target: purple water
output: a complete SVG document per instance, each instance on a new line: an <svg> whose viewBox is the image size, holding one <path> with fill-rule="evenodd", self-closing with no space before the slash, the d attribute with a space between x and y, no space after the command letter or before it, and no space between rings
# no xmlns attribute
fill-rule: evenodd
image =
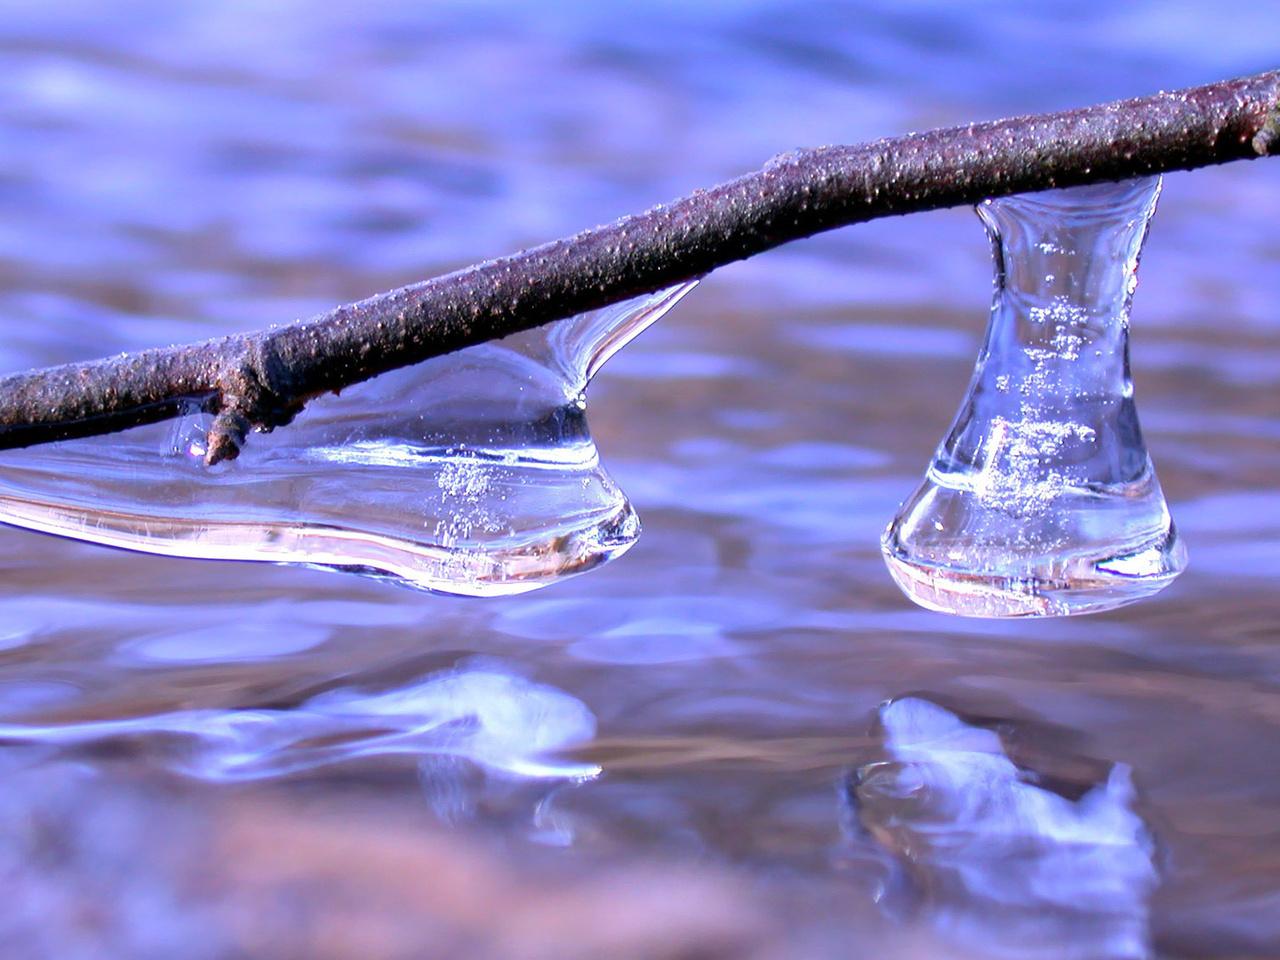
<svg viewBox="0 0 1280 960"><path fill-rule="evenodd" d="M1280 940L1280 665L1274 599L1280 570L1279 313L1275 303L1280 171L1265 161L1170 176L1147 244L1134 312L1133 365L1147 442L1193 563L1161 596L1116 613L1043 623L966 621L913 609L884 571L877 539L962 399L990 304L989 246L968 209L847 228L714 273L674 312L615 357L592 385L592 435L646 526L638 545L610 566L525 597L457 601L316 570L140 556L6 528L0 585L0 940L21 956L537 956L847 956L869 941L881 956L1110 956L1086 930L1118 909L1135 933L1114 955L1269 957ZM606 221L755 167L782 150L1151 92L1272 67L1271 11L1261 3L1225 16L1195 4L1053 4L975 11L946 3L812 4L191 3L121 2L21 6L0 23L0 366L10 370L266 326ZM936 857L857 805L853 773L894 758L877 706L908 694L951 710L1014 779L1073 804L1108 796L1132 837L1151 835L1151 879L1063 856L1056 881L1082 912L1077 936L1022 936L1007 890L939 885ZM980 839L1005 824L996 784L971 775L907 783L904 812L927 800L943 812L934 828L1025 871L1027 850ZM1066 840L1032 816L1037 852ZM1133 795L1112 786L1115 769L1129 771Z"/></svg>

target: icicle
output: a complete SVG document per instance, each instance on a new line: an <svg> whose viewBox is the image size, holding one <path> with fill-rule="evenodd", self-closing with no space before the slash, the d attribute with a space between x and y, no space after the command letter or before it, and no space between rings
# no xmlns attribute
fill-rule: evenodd
<svg viewBox="0 0 1280 960"><path fill-rule="evenodd" d="M928 608L961 615L999 617L1067 615L1111 609L1152 594L1167 585L1186 565L1185 549L1178 539L1139 427L1129 371L1128 324L1139 254L1160 188L1158 177L1108 184L985 201L977 210L992 240L997 270L992 316L969 391L918 489L907 499L883 536L883 551L893 577L912 600Z"/></svg>
<svg viewBox="0 0 1280 960"><path fill-rule="evenodd" d="M1039 957L1050 944L1052 956L1099 960L1137 960L1151 955L1147 903L1158 879L1153 857L1154 842L1145 824L1134 810L1134 793L1128 768L1117 764L1104 779L1073 800L1040 785L1037 774L1014 765L995 732L968 724L940 705L908 696L883 705L877 717L886 758L862 766L853 777L852 797L861 827L907 865L924 898L923 911L938 931L987 957Z"/></svg>
<svg viewBox="0 0 1280 960"><path fill-rule="evenodd" d="M238 460L209 469L201 461L208 417L195 406L177 423L5 453L0 459L0 521L45 532L146 552L199 558L288 562L390 578L415 587L455 594L490 596L523 592L603 563L630 548L640 532L631 504L602 467L585 419L586 383L611 355L670 309L695 285L689 284L428 361L316 401L289 427L253 437Z"/></svg>

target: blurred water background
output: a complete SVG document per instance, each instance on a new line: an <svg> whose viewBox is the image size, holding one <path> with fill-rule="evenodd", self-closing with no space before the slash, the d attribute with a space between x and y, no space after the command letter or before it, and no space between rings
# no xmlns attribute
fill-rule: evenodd
<svg viewBox="0 0 1280 960"><path fill-rule="evenodd" d="M1134 374L1147 439L1193 563L1159 598L1111 615L1040 622L963 621L912 608L891 583L879 556L878 534L919 476L966 387L990 303L990 247L968 209L847 228L720 271L610 363L593 386L593 430L605 460L646 523L641 543L614 565L532 595L486 602L440 598L319 571L138 556L8 529L0 531L0 944L25 957L771 956L1270 957L1280 950L1280 651L1275 624L1280 557L1280 307L1280 168L1265 161L1169 176L1145 254L1134 312ZM1274 67L1274 7L1260 2L1222 10L1191 2L1072 3L490 2L14 2L0 15L0 366L6 371L265 326L598 224L756 167L780 151L1153 92ZM925 728L887 729L882 701L937 704Z"/></svg>

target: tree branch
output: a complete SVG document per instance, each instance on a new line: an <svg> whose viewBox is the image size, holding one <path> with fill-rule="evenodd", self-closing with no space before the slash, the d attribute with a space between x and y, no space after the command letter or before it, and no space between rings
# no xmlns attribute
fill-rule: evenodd
<svg viewBox="0 0 1280 960"><path fill-rule="evenodd" d="M1051 114L1004 119L851 146L830 146L779 155L756 172L593 230L335 309L310 321L222 339L22 373L0 379L0 449L104 433L178 416L194 398L216 414L206 461L235 458L249 429L268 430L288 423L310 399L406 365L689 280L734 261L822 231L875 218L971 203L989 197L1204 166L1280 152L1280 70L1190 89Z"/></svg>

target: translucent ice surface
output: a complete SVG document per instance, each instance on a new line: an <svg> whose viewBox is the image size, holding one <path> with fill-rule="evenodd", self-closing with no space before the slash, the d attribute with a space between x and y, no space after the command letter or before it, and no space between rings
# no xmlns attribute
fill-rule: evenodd
<svg viewBox="0 0 1280 960"><path fill-rule="evenodd" d="M693 289L693 282L614 307L586 314L399 370L312 403L293 424L269 434L252 436L238 460L209 468L202 463L208 417L195 408L186 420L0 454L0 522L133 550L185 557L290 562L392 578L411 586L448 593L485 596L519 593L594 567L626 551L640 534L637 514L601 464L586 421L585 387L600 365Z"/></svg>
<svg viewBox="0 0 1280 960"><path fill-rule="evenodd" d="M1134 794L1127 767L1116 765L1103 781L1073 800L1038 784L1036 774L1019 768L1006 754L995 731L967 724L952 712L923 698L905 697L883 705L878 717L886 758L858 769L852 792L860 824L907 864L923 898L923 909L939 932L988 956L1078 958L1082 960L1135 960L1151 956L1147 902L1157 882L1152 836L1133 808Z"/></svg>
<svg viewBox="0 0 1280 960"><path fill-rule="evenodd" d="M1140 430L1129 370L1129 314L1140 251L1161 186L1158 177L985 201L977 208L991 238L997 266L992 316L969 390L923 479L883 535L883 549L891 574L911 599L928 608L961 615L995 617L1066 615L1112 609L1158 591L1184 568L1186 560Z"/></svg>

